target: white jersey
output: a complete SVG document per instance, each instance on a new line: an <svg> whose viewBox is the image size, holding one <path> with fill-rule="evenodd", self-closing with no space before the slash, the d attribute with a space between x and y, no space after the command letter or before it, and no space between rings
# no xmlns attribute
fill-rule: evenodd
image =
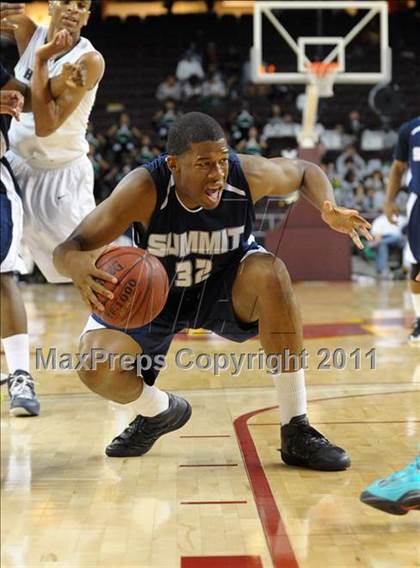
<svg viewBox="0 0 420 568"><path fill-rule="evenodd" d="M76 109L54 133L46 137L37 137L35 133L34 113L22 113L19 123L13 118L9 132L10 149L34 167L42 169L53 169L70 163L81 158L88 153L89 147L86 137L86 132L90 113L94 103L98 86L97 84L93 89L87 92ZM48 28L40 25L35 31L25 51L15 67L15 75L17 79L27 85L31 85L36 50L45 44L47 38ZM78 43L68 52L62 56L48 61L48 76L52 78L61 74L63 65L67 63L76 63L84 53L97 52L89 40L80 36Z"/></svg>

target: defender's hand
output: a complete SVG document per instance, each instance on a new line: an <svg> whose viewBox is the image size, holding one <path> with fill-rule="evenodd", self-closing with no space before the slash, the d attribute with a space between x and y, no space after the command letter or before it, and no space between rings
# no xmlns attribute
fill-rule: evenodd
<svg viewBox="0 0 420 568"><path fill-rule="evenodd" d="M363 249L364 247L360 239L359 234L363 236L369 241L373 239L368 230L371 226L369 222L362 217L356 210L339 207L334 207L330 201L325 201L322 208L321 215L323 220L333 229L344 234L348 234L358 248Z"/></svg>
<svg viewBox="0 0 420 568"><path fill-rule="evenodd" d="M25 4L23 3L16 4L8 2L0 2L0 26L1 32L6 31L13 31L17 29L18 25L14 23L9 22L7 18L17 16L23 15L25 10Z"/></svg>
<svg viewBox="0 0 420 568"><path fill-rule="evenodd" d="M95 309L100 311L104 311L104 306L99 300L96 294L100 294L112 300L113 294L102 285L101 281L116 283L119 282L115 277L104 271L97 268L96 263L97 259L103 254L105 250L109 250L109 247L93 251L68 251L65 256L65 262L67 270L75 285L78 288L82 298L90 310Z"/></svg>
<svg viewBox="0 0 420 568"><path fill-rule="evenodd" d="M86 86L87 74L87 66L83 63L77 63L75 64L67 63L63 65L62 74L63 79L67 87L71 88L82 87Z"/></svg>
<svg viewBox="0 0 420 568"><path fill-rule="evenodd" d="M24 97L20 92L11 90L5 90L0 92L0 113L10 115L19 121L20 119L20 114L23 108L24 102Z"/></svg>
<svg viewBox="0 0 420 568"><path fill-rule="evenodd" d="M73 39L70 33L66 30L61 30L55 34L53 39L49 42L44 45L36 51L36 56L39 60L43 61L47 61L55 56L68 50L72 47Z"/></svg>

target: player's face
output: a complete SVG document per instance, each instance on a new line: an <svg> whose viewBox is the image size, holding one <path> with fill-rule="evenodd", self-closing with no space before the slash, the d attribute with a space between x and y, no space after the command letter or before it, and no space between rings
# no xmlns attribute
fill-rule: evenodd
<svg viewBox="0 0 420 568"><path fill-rule="evenodd" d="M200 142L191 144L191 148L181 156L171 157L169 161L171 166L171 160L176 164L172 170L175 178L178 194L186 206L192 208L202 207L206 209L213 209L218 206L227 181L228 171L228 157L229 149L224 138L217 141Z"/></svg>
<svg viewBox="0 0 420 568"><path fill-rule="evenodd" d="M50 3L50 13L52 17L52 23L55 28L59 30L65 29L72 34L79 32L87 24L90 14L91 0L55 0Z"/></svg>

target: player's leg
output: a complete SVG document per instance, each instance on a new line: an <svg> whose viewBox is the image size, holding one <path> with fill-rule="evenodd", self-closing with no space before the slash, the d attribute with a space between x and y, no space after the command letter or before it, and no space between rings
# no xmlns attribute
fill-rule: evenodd
<svg viewBox="0 0 420 568"><path fill-rule="evenodd" d="M416 343L420 342L420 283L415 279L420 271L420 199L416 194L412 193L407 204L407 214L409 218L408 231L408 240L409 248L408 253L409 261L413 264L411 272L410 286L412 302L416 319L413 329L409 337L410 343Z"/></svg>
<svg viewBox="0 0 420 568"><path fill-rule="evenodd" d="M269 254L255 253L245 259L239 266L232 290L232 301L234 312L240 321L248 323L258 320L261 344L267 354L278 355L279 367L272 370L278 397L281 422L282 458L288 464L324 470L339 470L349 468L350 460L345 451L329 442L309 425L306 415L306 395L304 371L302 323L298 306L287 270L283 262Z"/></svg>
<svg viewBox="0 0 420 568"><path fill-rule="evenodd" d="M191 408L188 402L179 396L162 391L154 386L153 382L162 363L161 359L156 361L153 356L144 353L140 344L126 333L114 329L98 328L96 323L92 326L97 328L89 330L93 321L92 317L80 341L80 353L87 355L86 364L79 372L80 379L88 388L107 399L124 406L135 417L128 427L107 446L106 455L114 457L140 456L148 452L159 437L167 433L180 428L188 421L191 415ZM149 344L145 338L145 345L150 346L154 339L149 332ZM157 341L162 342L161 338Z"/></svg>
<svg viewBox="0 0 420 568"><path fill-rule="evenodd" d="M361 494L360 498L362 502L373 507L386 512L397 515L403 515L412 510L420 510L420 455L419 453L414 461L401 470L392 474L384 479L378 479L368 486Z"/></svg>
<svg viewBox="0 0 420 568"><path fill-rule="evenodd" d="M420 272L420 263L412 265L410 277L410 288L412 300L415 316L415 321L414 326L410 334L409 339L411 343L420 343L420 283L417 279L417 277Z"/></svg>
<svg viewBox="0 0 420 568"><path fill-rule="evenodd" d="M13 270L15 269L22 230L22 206L20 198L17 194L13 178L6 166L2 162L1 167L1 177L2 187L0 193L1 228L0 243L0 293L1 315L1 335L9 373L7 378L10 400L10 413L15 416L27 415L34 416L39 414L40 406L34 391L34 382L30 372L29 339L27 325L26 312L20 291L14 278Z"/></svg>
<svg viewBox="0 0 420 568"><path fill-rule="evenodd" d="M23 194L24 216L23 238L35 262L49 283L66 283L72 281L68 278L64 277L55 269L52 258L53 249L68 237L86 215L95 208L95 202L93 194L93 187L94 177L91 163L87 157L81 159L65 167L52 170L36 170L32 168L19 157L13 154L9 154L19 181L24 190Z"/></svg>

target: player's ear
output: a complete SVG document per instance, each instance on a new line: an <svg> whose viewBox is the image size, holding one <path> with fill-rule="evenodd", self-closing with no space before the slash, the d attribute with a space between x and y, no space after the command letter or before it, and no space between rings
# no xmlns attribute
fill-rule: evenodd
<svg viewBox="0 0 420 568"><path fill-rule="evenodd" d="M179 166L179 162L177 158L177 156L169 155L166 159L166 160L168 167L172 173L176 173L178 170Z"/></svg>
<svg viewBox="0 0 420 568"><path fill-rule="evenodd" d="M82 27L85 27L88 23L89 18L91 13L90 10L83 15L82 23Z"/></svg>

